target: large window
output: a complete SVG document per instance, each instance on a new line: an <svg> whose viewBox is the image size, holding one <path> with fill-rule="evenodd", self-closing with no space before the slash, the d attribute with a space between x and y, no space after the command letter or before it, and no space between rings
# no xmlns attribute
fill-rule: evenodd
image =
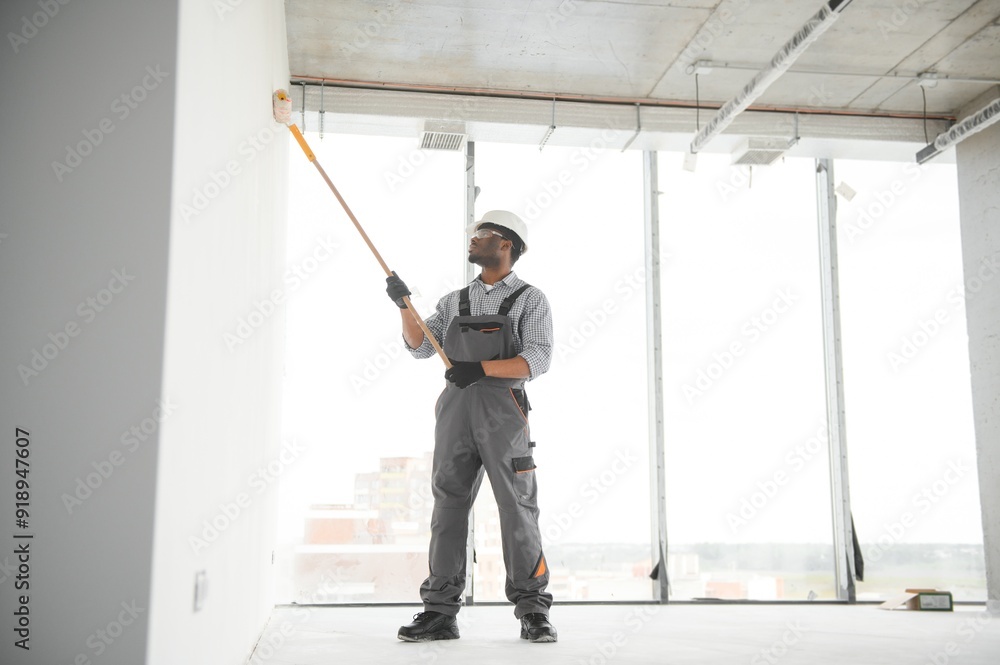
<svg viewBox="0 0 1000 665"><path fill-rule="evenodd" d="M700 155L695 173L681 169L681 155L660 154L660 230L664 259L661 276L669 563L673 598L788 600L835 597L824 393L814 170L813 160L788 159L766 168L733 167L728 156Z"/></svg>
<svg viewBox="0 0 1000 665"><path fill-rule="evenodd" d="M721 156L701 155L694 173L683 169L681 154L659 154L661 295L668 570L672 599L832 600L835 588L814 160L792 158L750 171ZM848 456L854 522L866 562L865 581L857 584L858 599L875 599L911 586L949 588L961 601L986 598L964 310L982 283L963 280L954 167L837 160L834 167L839 203L840 294ZM514 267L519 277L545 291L553 311L555 348L550 371L527 384L544 547L556 600L647 600L652 598L651 511L642 154L602 149L599 141L585 148L481 143L476 144L477 215L496 208L514 210L528 223L530 249ZM286 288L248 326L265 325L274 306L288 308L284 433L296 455L280 468L279 598L282 602L415 602L427 569L435 401L444 383L438 358L415 362L401 345L399 313L384 295L384 274L322 180L293 144ZM440 297L465 283L465 157L461 152L421 151L412 139L310 135L316 153L385 259L414 290L413 301L426 317ZM504 572L496 505L485 477L475 509L474 599L504 601Z"/></svg>
<svg viewBox="0 0 1000 665"><path fill-rule="evenodd" d="M429 456L433 446L433 405L443 384L444 365L435 357L417 362L402 348L399 311L385 296L385 274L319 175L292 144L287 287L287 334L284 433L304 450L282 473L279 525L279 600L286 602L394 602L418 600L418 586L427 574L427 544L431 506ZM418 150L414 139L327 135L324 140L308 136L318 157L385 260L411 287L414 302L425 317L431 313L439 297L462 280L464 157L458 153Z"/></svg>
<svg viewBox="0 0 1000 665"><path fill-rule="evenodd" d="M476 213L496 208L512 209L528 223L530 250L514 267L520 277L544 290L553 309L555 351L550 372L526 385L531 404L530 425L536 448L543 543L551 572L551 590L558 600L634 600L651 598L649 463L647 428L644 257L641 153L591 148L545 147L477 143L476 178L482 189ZM482 501L476 513L477 546L476 599L503 599L503 568L496 531L496 506ZM482 494L490 493L485 481Z"/></svg>
<svg viewBox="0 0 1000 665"><path fill-rule="evenodd" d="M835 165L839 204L838 219L846 420L852 504L857 532L866 562L866 580L857 586L859 599L881 598L908 587L936 587L951 590L959 600L985 600L985 578L964 302L975 297L982 286L974 272L963 282L955 166L944 164L926 165L838 160Z"/></svg>

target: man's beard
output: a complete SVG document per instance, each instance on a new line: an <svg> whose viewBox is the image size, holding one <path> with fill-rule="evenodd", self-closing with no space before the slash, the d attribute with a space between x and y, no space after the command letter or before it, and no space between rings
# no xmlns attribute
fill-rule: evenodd
<svg viewBox="0 0 1000 665"><path fill-rule="evenodd" d="M476 254L470 251L467 262L478 265L483 268L495 268L499 266L499 257L493 256L485 256L481 254Z"/></svg>

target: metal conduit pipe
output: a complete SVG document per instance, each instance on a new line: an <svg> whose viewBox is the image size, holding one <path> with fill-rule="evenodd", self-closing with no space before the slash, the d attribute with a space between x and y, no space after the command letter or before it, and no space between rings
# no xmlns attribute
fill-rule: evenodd
<svg viewBox="0 0 1000 665"><path fill-rule="evenodd" d="M448 94L500 99L515 99L615 105L640 106L652 108L694 109L698 105L695 101L673 100L650 98L616 97L565 93L534 92L421 84L392 83L293 75L290 86L313 86L318 87L322 84L332 88L372 90L434 94ZM751 106L746 110L768 113L796 113L807 115L843 116L852 117L906 119L922 119L926 117L921 113L840 109L821 109L810 107L780 106ZM955 115L935 113L926 115L927 120L955 121ZM701 104L702 109L717 109L721 106Z"/></svg>
<svg viewBox="0 0 1000 665"><path fill-rule="evenodd" d="M832 70L812 68L788 68L785 73L792 74L827 76L842 76L856 78L894 79L909 81L925 81L984 84L1000 84L1000 79L992 78L981 78L957 76L932 72L917 72L913 73L891 72L884 73ZM744 71L757 71L761 69L759 64L723 62L708 60L698 60L687 67L686 73L690 75L694 74L697 68Z"/></svg>
<svg viewBox="0 0 1000 665"><path fill-rule="evenodd" d="M851 0L829 0L774 56L768 66L758 72L734 98L721 107L715 117L698 132L692 141L690 147L691 153L697 153L713 138L723 131L739 113L743 111L792 65L798 57L830 27Z"/></svg>
<svg viewBox="0 0 1000 665"><path fill-rule="evenodd" d="M996 98L977 112L970 115L944 132L938 135L933 142L922 149L916 155L917 164L922 164L936 156L945 150L972 135L986 128L1000 120L1000 98Z"/></svg>

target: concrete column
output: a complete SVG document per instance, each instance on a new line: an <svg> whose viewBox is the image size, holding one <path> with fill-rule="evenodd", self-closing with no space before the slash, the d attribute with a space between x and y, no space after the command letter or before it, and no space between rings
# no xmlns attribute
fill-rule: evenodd
<svg viewBox="0 0 1000 665"><path fill-rule="evenodd" d="M1000 601L1000 123L966 139L956 147L960 201L961 229L971 380L983 527L988 596L991 601ZM969 105L967 111L975 111L1000 94L1000 86Z"/></svg>

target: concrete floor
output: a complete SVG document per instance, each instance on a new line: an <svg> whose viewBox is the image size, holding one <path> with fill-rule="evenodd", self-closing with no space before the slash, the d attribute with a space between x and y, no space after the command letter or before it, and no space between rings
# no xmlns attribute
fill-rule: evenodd
<svg viewBox="0 0 1000 665"><path fill-rule="evenodd" d="M250 664L313 665L340 663L509 664L528 659L546 664L603 665L614 663L727 664L769 665L801 663L841 665L997 665L1000 661L1000 618L979 607L959 607L954 613L934 612L883 611L871 606L751 606L693 605L555 606L550 615L561 639L556 644L531 644L518 638L518 624L508 606L477 606L463 609L459 617L461 640L425 643L405 643L396 639L396 632L420 607L276 607Z"/></svg>

